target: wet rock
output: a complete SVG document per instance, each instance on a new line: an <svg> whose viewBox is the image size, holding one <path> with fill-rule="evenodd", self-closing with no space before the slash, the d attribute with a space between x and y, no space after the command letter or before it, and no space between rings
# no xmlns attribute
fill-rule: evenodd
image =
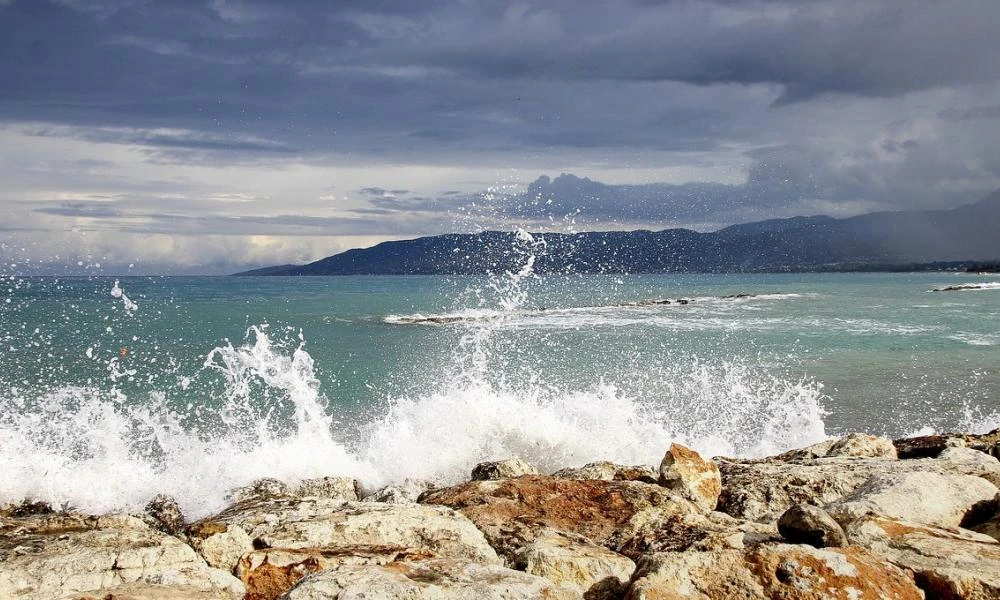
<svg viewBox="0 0 1000 600"><path fill-rule="evenodd" d="M185 518L177 502L171 497L160 493L147 503L144 510L143 520L151 527L172 535L181 532L185 525Z"/></svg>
<svg viewBox="0 0 1000 600"><path fill-rule="evenodd" d="M139 598L176 597L176 588L187 589L191 597L239 599L245 594L242 583L230 574L211 568L188 546L176 538L152 529L139 518L127 516L92 517L75 514L54 514L4 521L0 535L0 598L17 598L25 600L48 600L74 595L96 594L100 597L130 594Z"/></svg>
<svg viewBox="0 0 1000 600"><path fill-rule="evenodd" d="M251 501L235 505L199 523L199 527L214 527L239 528L248 534L255 548L333 548L364 545L377 546L381 545L430 550L442 556L489 562L500 562L481 533L468 519L447 507L366 502L341 502L325 498L302 498L279 498Z"/></svg>
<svg viewBox="0 0 1000 600"><path fill-rule="evenodd" d="M535 475L539 472L532 466L518 458L505 459L507 460L480 463L473 468L471 475L471 480L489 480L504 479L526 475Z"/></svg>
<svg viewBox="0 0 1000 600"><path fill-rule="evenodd" d="M912 600L922 599L925 595L915 585L912 575L862 548L817 549L803 545L761 545L747 550L723 550L710 552L660 553L649 556L640 563L627 597L631 600L655 600L679 598L695 600L751 599L814 600L852 600L857 598Z"/></svg>
<svg viewBox="0 0 1000 600"><path fill-rule="evenodd" d="M661 485L679 493L706 511L715 511L722 488L719 468L713 461L704 459L696 452L679 444L673 443L662 460L659 470Z"/></svg>
<svg viewBox="0 0 1000 600"><path fill-rule="evenodd" d="M895 440L894 445L900 458L914 458L935 457L955 440L961 440L966 447L983 452L1000 459L1000 428L985 434L966 434L956 433L915 437Z"/></svg>
<svg viewBox="0 0 1000 600"><path fill-rule="evenodd" d="M425 550L415 550L392 546L351 546L338 548L266 549L253 551L242 557L236 569L236 573L247 588L246 600L275 600L287 592L304 577L317 572L336 568L342 565L360 566L365 565L382 565L400 561L422 560L436 557L432 552Z"/></svg>
<svg viewBox="0 0 1000 600"><path fill-rule="evenodd" d="M421 502L452 507L471 519L486 536L492 546L513 564L520 549L530 544L541 531L551 529L583 536L595 543L613 550L624 541L632 537L648 522L665 519L668 515L699 512L692 504L669 490L655 485L629 481L573 480L541 476L526 476L521 478L493 481L476 481L426 493L421 498Z"/></svg>
<svg viewBox="0 0 1000 600"><path fill-rule="evenodd" d="M622 598L635 568L635 563L626 557L594 544L585 538L573 536L555 531L546 531L541 533L529 544L518 552L515 562L515 568L544 578L564 589L589 600L608 600Z"/></svg>
<svg viewBox="0 0 1000 600"><path fill-rule="evenodd" d="M625 466L606 461L600 461L586 464L582 467L562 469L553 473L552 477L569 479L590 480L621 481L638 481L646 483L658 483L659 477L657 470L650 466L642 465Z"/></svg>
<svg viewBox="0 0 1000 600"><path fill-rule="evenodd" d="M323 478L306 479L290 490L290 495L301 498L308 497L316 497L327 498L345 501L356 501L360 499L357 482L353 478L343 477L321 477Z"/></svg>
<svg viewBox="0 0 1000 600"><path fill-rule="evenodd" d="M419 561L391 563L383 566L344 565L306 577L284 597L288 600L324 600L356 598L405 598L415 600L535 600L542 598L549 600L567 600L579 597L556 586L546 579L499 566L455 559L431 559Z"/></svg>
<svg viewBox="0 0 1000 600"><path fill-rule="evenodd" d="M432 488L431 482L407 479L400 483L383 487L363 497L363 502L378 502L396 504L416 503L420 495L424 492Z"/></svg>
<svg viewBox="0 0 1000 600"><path fill-rule="evenodd" d="M288 496L290 490L287 484L279 480L272 478L263 478L253 482L246 486L237 487L229 491L226 497L227 502L234 504L259 499L274 498L284 496Z"/></svg>
<svg viewBox="0 0 1000 600"><path fill-rule="evenodd" d="M897 450L890 439L862 433L852 433L835 441L830 447L826 455L828 457L878 458L893 460L897 459Z"/></svg>
<svg viewBox="0 0 1000 600"><path fill-rule="evenodd" d="M1000 545L992 538L966 530L953 528L940 528L868 514L852 523L845 529L851 544L870 548L899 566L913 571L918 586L925 590L928 598L988 600L1000 597Z"/></svg>
<svg viewBox="0 0 1000 600"><path fill-rule="evenodd" d="M779 519L777 524L778 530L782 536L790 542L796 544L807 544L816 548L833 547L842 547L847 545L847 538L841 526L825 511L821 508L805 504L797 504L786 511Z"/></svg>
<svg viewBox="0 0 1000 600"><path fill-rule="evenodd" d="M980 503L991 502L998 492L997 487L980 477L929 472L877 473L850 494L828 505L825 509L842 525L869 513L875 513L892 518L945 527L958 527L965 519L967 514L977 509Z"/></svg>

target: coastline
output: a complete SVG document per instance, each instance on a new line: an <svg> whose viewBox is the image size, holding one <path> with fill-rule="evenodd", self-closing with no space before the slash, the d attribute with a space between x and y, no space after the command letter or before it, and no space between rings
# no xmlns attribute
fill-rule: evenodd
<svg viewBox="0 0 1000 600"><path fill-rule="evenodd" d="M894 440L858 433L759 459L704 458L683 446L671 444L659 466L623 466L604 461L542 475L519 458L480 464L466 483L435 489L423 482L409 480L376 490L350 478L328 477L289 484L267 479L231 491L227 509L190 523L170 497L157 496L142 514L88 515L29 502L0 509L0 598L48 599L302 599L371 597L388 598L834 598L994 598L1000 594L1000 429L987 434L946 434Z"/></svg>

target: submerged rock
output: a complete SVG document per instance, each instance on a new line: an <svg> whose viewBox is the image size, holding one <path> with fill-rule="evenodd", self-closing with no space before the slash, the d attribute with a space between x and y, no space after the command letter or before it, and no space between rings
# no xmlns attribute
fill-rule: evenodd
<svg viewBox="0 0 1000 600"><path fill-rule="evenodd" d="M390 563L382 566L344 565L320 572L305 578L283 597L288 600L323 600L373 598L404 598L414 600L536 600L542 598L549 600L563 600L580 599L579 595L563 590L544 578L490 564L485 564L458 559L429 559L419 561Z"/></svg>
<svg viewBox="0 0 1000 600"><path fill-rule="evenodd" d="M647 522L673 515L699 512L692 504L669 490L655 485L629 481L573 480L542 476L526 476L519 478L495 481L476 481L426 493L421 498L422 503L443 505L456 509L475 523L496 550L513 564L520 549L531 543L540 532L552 529L581 536L613 550L636 533Z"/></svg>
<svg viewBox="0 0 1000 600"><path fill-rule="evenodd" d="M852 600L860 598L910 600L924 599L924 595L914 582L912 575L862 548L817 549L803 545L761 545L745 550L721 550L708 552L660 553L650 555L640 562L627 598L633 600L689 599L693 600L780 599L787 600Z"/></svg>
<svg viewBox="0 0 1000 600"><path fill-rule="evenodd" d="M659 467L660 484L679 493L706 511L715 511L722 488L719 468L713 461L704 459L696 452L684 446L675 443L670 446Z"/></svg>
<svg viewBox="0 0 1000 600"><path fill-rule="evenodd" d="M158 598L180 598L179 589L192 598L239 600L246 592L241 582L230 574L210 567L187 545L176 538L152 529L139 518L127 516L92 517L76 514L55 514L3 521L0 531L0 598L16 598L24 600L49 600L71 596Z"/></svg>
<svg viewBox="0 0 1000 600"><path fill-rule="evenodd" d="M807 544L818 548L831 547L842 547L847 545L846 534L836 520L821 508L805 504L797 504L782 514L777 523L778 530L782 536L790 542L798 544Z"/></svg>
<svg viewBox="0 0 1000 600"><path fill-rule="evenodd" d="M473 468L471 475L471 480L489 480L504 479L526 475L535 475L539 472L532 466L518 458L505 459L507 460L480 463Z"/></svg>

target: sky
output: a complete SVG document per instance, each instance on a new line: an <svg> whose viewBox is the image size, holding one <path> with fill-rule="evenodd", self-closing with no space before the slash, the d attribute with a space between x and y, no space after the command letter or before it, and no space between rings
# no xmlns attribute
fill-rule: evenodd
<svg viewBox="0 0 1000 600"><path fill-rule="evenodd" d="M1000 3L994 0L558 0L543 2L401 0L0 0L0 272L225 273L265 265L305 262L385 240L487 228L559 231L685 227L706 231L741 222L799 215L849 216L879 210L945 209L977 200L1000 187Z"/></svg>

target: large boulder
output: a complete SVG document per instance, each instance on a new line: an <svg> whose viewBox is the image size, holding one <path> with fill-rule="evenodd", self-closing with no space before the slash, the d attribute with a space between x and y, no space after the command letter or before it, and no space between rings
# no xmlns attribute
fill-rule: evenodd
<svg viewBox="0 0 1000 600"><path fill-rule="evenodd" d="M684 446L673 443L662 460L659 468L660 484L679 493L707 512L715 510L722 487L719 469L715 462L703 458L696 452Z"/></svg>
<svg viewBox="0 0 1000 600"><path fill-rule="evenodd" d="M499 566L456 559L429 559L419 561L390 563L382 566L344 565L307 576L282 598L289 600L345 600L359 598L403 598L411 600L536 600L542 598L549 600L562 600L579 599L579 595L562 589L546 579Z"/></svg>
<svg viewBox="0 0 1000 600"><path fill-rule="evenodd" d="M428 550L442 556L497 563L499 559L482 534L467 518L444 506L434 506L364 502L347 502L315 497L299 499L281 497L253 500L231 506L219 514L194 524L189 530L189 536L197 538L198 532L223 530L228 533L237 527L248 535L254 548L338 548L348 546L392 546Z"/></svg>
<svg viewBox="0 0 1000 600"><path fill-rule="evenodd" d="M866 458L827 457L815 459L784 460L778 457L760 460L718 460L723 487L719 500L718 510L742 518L766 522L774 521L791 506L801 503L824 506L850 494L875 475L923 472L950 475L969 475L986 480L993 480L1000 476L1000 462L984 454L965 448L956 448L940 458L893 460Z"/></svg>
<svg viewBox="0 0 1000 600"><path fill-rule="evenodd" d="M747 600L780 598L784 600L842 600L869 599L920 600L925 596L916 586L910 573L861 548L818 549L803 545L761 545L745 550L721 550L708 552L660 553L647 556L639 565L627 598L633 600L683 599L688 600Z"/></svg>
<svg viewBox="0 0 1000 600"><path fill-rule="evenodd" d="M280 480L269 478L258 479L247 485L235 488L228 492L227 499L231 504L236 504L256 500L262 500L285 497L290 498L301 498L314 497L345 501L356 501L360 499L358 482L352 478L344 477L323 477L303 480L295 485L290 485Z"/></svg>
<svg viewBox="0 0 1000 600"><path fill-rule="evenodd" d="M241 582L230 574L210 567L191 548L178 539L153 529L139 518L128 516L110 516L94 517L76 514L52 514L16 519L4 519L0 524L0 598L17 598L23 600L50 600L71 596L114 596L144 598L180 598L178 588L192 598L235 600L242 598L245 591Z"/></svg>
<svg viewBox="0 0 1000 600"><path fill-rule="evenodd" d="M869 513L873 513L914 522L946 527L957 527L965 522L967 515L974 514L985 504L992 505L998 490L993 484L980 477L929 472L877 473L851 493L826 506L826 510L842 525Z"/></svg>
<svg viewBox="0 0 1000 600"><path fill-rule="evenodd" d="M936 527L892 519L877 515L867 515L850 523L846 529L850 544L870 548L899 566L911 570L915 575L917 584L927 592L927 597L946 600L984 600L1000 598L1000 544L990 537L962 529Z"/></svg>
<svg viewBox="0 0 1000 600"><path fill-rule="evenodd" d="M503 479L522 476L523 475L537 475L538 471L533 466L518 458L505 459L507 460L487 462L477 464L472 471L471 476L471 480L486 480Z"/></svg>
<svg viewBox="0 0 1000 600"><path fill-rule="evenodd" d="M826 454L827 457L838 457L871 458L893 460L898 458L896 449L891 440L885 438L863 433L852 433L837 440L830 446Z"/></svg>
<svg viewBox="0 0 1000 600"><path fill-rule="evenodd" d="M613 600L623 596L635 568L635 563L626 557L594 544L585 538L554 531L547 531L540 534L529 544L518 552L515 567L519 570L545 578L562 588L589 600Z"/></svg>
<svg viewBox="0 0 1000 600"><path fill-rule="evenodd" d="M540 476L528 476L496 481L475 481L426 493L421 498L421 502L454 508L473 521L486 536L492 546L512 564L520 549L531 543L542 530L551 529L583 536L595 543L613 550L652 520L664 520L667 516L699 512L692 504L669 490L656 485L630 481L577 480Z"/></svg>
<svg viewBox="0 0 1000 600"><path fill-rule="evenodd" d="M377 502L395 504L403 504L416 503L420 495L433 487L430 482L410 479L406 479L401 482L382 487L364 495L362 499L365 502Z"/></svg>

